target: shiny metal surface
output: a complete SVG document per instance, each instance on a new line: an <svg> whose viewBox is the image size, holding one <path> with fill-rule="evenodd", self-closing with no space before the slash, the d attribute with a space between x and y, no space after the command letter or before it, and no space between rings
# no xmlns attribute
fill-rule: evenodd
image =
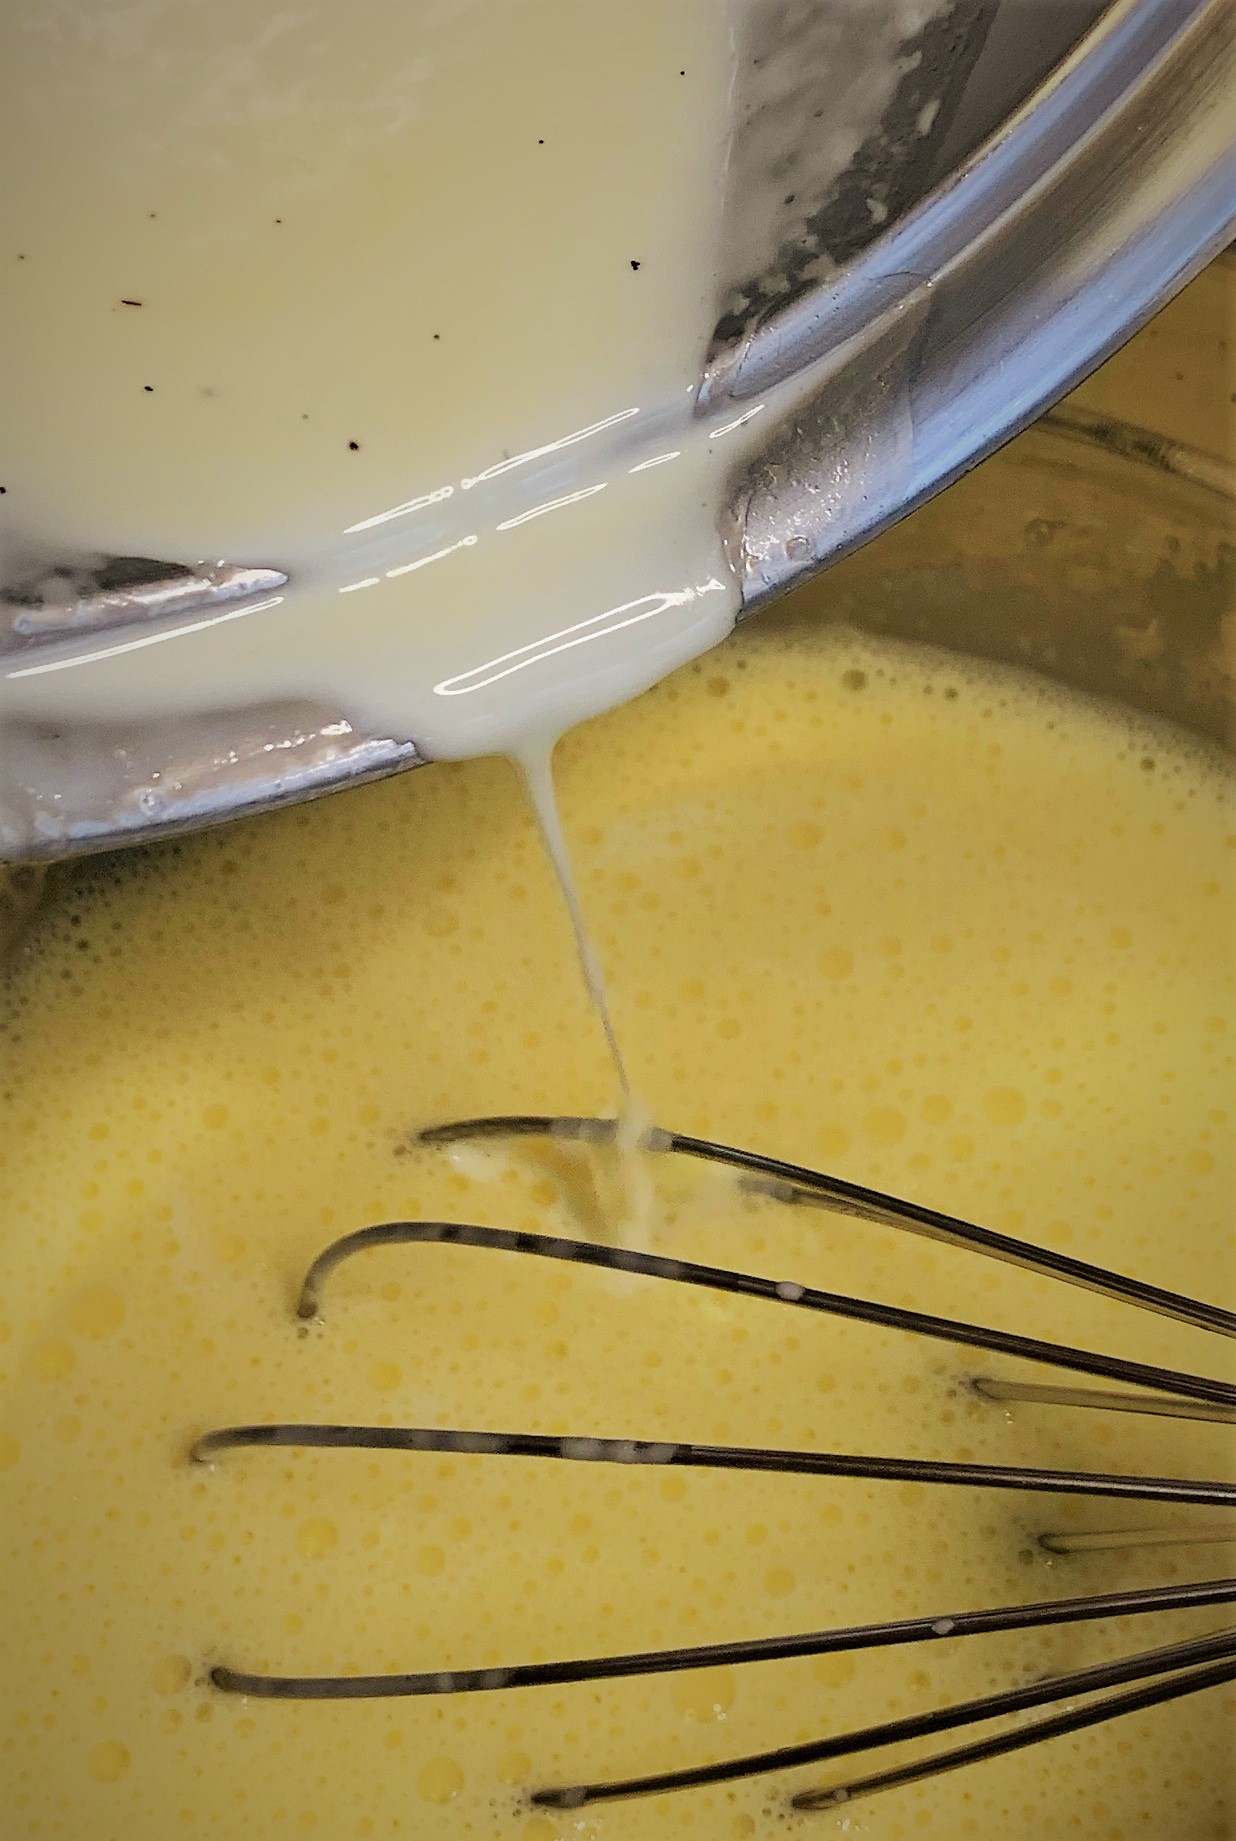
<svg viewBox="0 0 1236 1841"><path fill-rule="evenodd" d="M170 624L199 612L250 599L286 585L287 575L278 570L218 564L208 568L169 565L144 558L109 558L94 563L60 567L10 584L0 599L0 657L75 642L116 629L152 623Z"/></svg>
<svg viewBox="0 0 1236 1841"><path fill-rule="evenodd" d="M729 517L748 610L887 527L1021 428L1108 354L1230 239L1236 224L1236 12L1221 0L1120 0L1035 96L962 169L829 284L799 298L714 363L705 391L746 400L797 378L810 385L732 482Z"/></svg>
<svg viewBox="0 0 1236 1841"><path fill-rule="evenodd" d="M1047 679L1163 721L1221 747L1236 748L1236 469L1217 458L1076 404L1070 399L973 472L880 537L790 593L743 629L749 644L788 628L803 636L836 624L1040 673Z"/></svg>
<svg viewBox="0 0 1236 1841"><path fill-rule="evenodd" d="M145 842L313 797L343 784L355 785L422 763L412 743L360 733L336 714L311 704L290 704L266 709L239 709L147 726L136 739L125 730L104 728L49 732L32 729L21 735L0 788L0 838L9 839L6 860L35 863Z"/></svg>
<svg viewBox="0 0 1236 1841"><path fill-rule="evenodd" d="M992 98L972 95L964 79L1015 14L1023 32L1031 0L960 0L941 8L901 47L907 69L878 131L842 173L806 163L811 186L769 232L766 277L731 276L701 397L701 409L769 395L771 431L732 477L724 523L748 612L864 543L964 472L1064 393L1178 289L1236 229L1236 16L1226 0L1117 0L1009 120L933 187L941 156L965 143ZM0 781L0 852L8 861L34 861L112 848L286 803L422 762L410 741L360 733L334 710L221 711L165 731L22 735L23 770ZM768 128L787 108L808 133L832 87L862 59L866 30L900 16L891 0L769 0L751 11L753 40L738 91L733 212L785 193L775 171L785 152ZM1 603L0 650L69 644L84 633L178 623L239 596L238 606L275 583L279 572L225 567L207 571L116 559L99 569L66 567ZM1036 37L1040 61L1068 45L1093 4L1053 11L1051 49ZM922 634L951 644L945 629Z"/></svg>

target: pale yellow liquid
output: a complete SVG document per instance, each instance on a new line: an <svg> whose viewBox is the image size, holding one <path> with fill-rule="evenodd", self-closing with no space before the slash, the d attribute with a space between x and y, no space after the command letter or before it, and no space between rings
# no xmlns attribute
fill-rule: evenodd
<svg viewBox="0 0 1236 1841"><path fill-rule="evenodd" d="M85 644L0 656L0 725L133 723L310 698L372 733L408 739L434 758L503 751L536 723L567 723L617 704L715 642L731 625L738 598L717 532L717 511L742 435L731 407L706 424L693 411L719 296L720 229L739 0L355 0L298 0L286 9L245 0L93 0L84 13L18 0L0 10L0 158L24 179L0 198L0 339L13 358L0 375L0 572L101 553L272 566L290 577L286 591L164 633L112 632Z"/></svg>
<svg viewBox="0 0 1236 1841"><path fill-rule="evenodd" d="M583 995L564 909L510 767L443 767L93 872L63 903L12 986L0 1216L0 1831L7 1841L391 1837L729 1841L784 1833L1200 1841L1230 1834L1229 1688L831 1814L788 1818L788 1793L832 1778L823 1769L563 1816L531 1810L528 1787L691 1764L820 1735L1222 1626L1222 1610L599 1686L360 1705L247 1705L204 1684L210 1664L322 1673L487 1665L751 1636L1216 1574L1230 1550L1185 1547L1052 1561L1034 1542L1044 1529L1199 1522L1207 1513L888 1485L385 1454L248 1452L192 1468L185 1453L204 1428L267 1418L378 1421L761 1443L1217 1477L1230 1435L1215 1427L978 1403L962 1380L1014 1365L796 1311L491 1254L428 1248L372 1252L335 1275L322 1329L299 1336L290 1307L305 1266L334 1236L373 1221L423 1216L583 1234L605 1232L587 1162L536 1145L462 1158L406 1146L427 1122L500 1110L602 1111L613 1099L606 1049ZM1232 1274L1233 817L1229 781L1204 753L1016 680L843 641L802 651L758 630L568 740L560 752L562 810L633 1081L661 1123L799 1158L1200 1296L1222 1297ZM871 1225L745 1200L705 1170L660 1159L654 1244L673 1252L1223 1374L1218 1339Z"/></svg>

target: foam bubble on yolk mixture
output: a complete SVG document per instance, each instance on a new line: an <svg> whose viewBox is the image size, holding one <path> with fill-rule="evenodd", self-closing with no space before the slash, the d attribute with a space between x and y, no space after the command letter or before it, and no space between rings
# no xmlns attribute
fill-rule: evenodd
<svg viewBox="0 0 1236 1841"><path fill-rule="evenodd" d="M371 1221L422 1216L552 1231L604 1231L583 1154L533 1144L457 1157L407 1144L429 1121L506 1110L599 1111L611 1098L608 1060L576 975L567 920L509 767L444 767L67 878L10 1000L0 1242L0 1782L5 1840L166 1841L173 1835L634 1841L801 1833L1200 1840L1230 1833L1229 1687L829 1815L789 1817L786 1796L825 1770L559 1815L529 1806L528 1787L684 1765L814 1737L1221 1626L1221 1611L624 1682L357 1705L248 1703L205 1685L209 1665L312 1674L466 1667L743 1637L1211 1575L1221 1549L1167 1548L1054 1560L1034 1544L1042 1530L1199 1520L1200 1513L884 1484L371 1453L251 1451L193 1468L188 1444L207 1427L285 1417L795 1445L1157 1473L1222 1475L1227 1434L1218 1427L980 1403L961 1384L983 1357L769 1305L443 1247L371 1251L331 1279L323 1325L299 1335L291 1303L307 1264L335 1236ZM956 662L835 640L798 652L770 631L752 632L562 747L563 812L632 1073L660 1122L807 1161L1202 1296L1219 1297L1232 1264L1232 880L1236 826L1223 773L1199 748ZM863 1223L742 1197L713 1173L662 1158L655 1165L660 1249L1221 1373L1213 1337Z"/></svg>

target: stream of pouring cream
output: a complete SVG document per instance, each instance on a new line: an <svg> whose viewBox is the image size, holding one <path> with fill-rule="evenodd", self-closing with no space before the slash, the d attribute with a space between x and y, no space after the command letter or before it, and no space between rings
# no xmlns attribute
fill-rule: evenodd
<svg viewBox="0 0 1236 1841"><path fill-rule="evenodd" d="M560 736L552 733L526 737L513 753L548 856L558 881L571 922L577 955L583 980L607 1044L624 1116L632 1107L632 1088L613 1021L602 968L589 933L573 871L569 847L561 822L553 775L552 756Z"/></svg>
<svg viewBox="0 0 1236 1841"><path fill-rule="evenodd" d="M602 1198L602 1213L628 1245L645 1248L650 1244L653 1203L653 1181L643 1155L655 1120L633 1088L614 1021L602 966L589 931L560 814L553 771L553 752L562 734L547 730L524 738L510 755L519 772L570 920L580 971L595 1016L602 1031L615 1078L617 1104L613 1145L613 1193ZM593 1175L604 1185L606 1173L604 1161L598 1161Z"/></svg>

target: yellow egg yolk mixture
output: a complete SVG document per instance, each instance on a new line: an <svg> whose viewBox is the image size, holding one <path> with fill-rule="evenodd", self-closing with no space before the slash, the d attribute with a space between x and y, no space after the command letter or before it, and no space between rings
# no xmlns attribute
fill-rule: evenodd
<svg viewBox="0 0 1236 1841"><path fill-rule="evenodd" d="M509 765L454 764L65 876L8 986L0 1194L0 1829L5 1841L578 1841L751 1841L776 1835L1216 1841L1231 1832L1230 1686L821 1815L792 1815L791 1793L845 1775L836 1765L565 1813L532 1806L537 1786L680 1767L817 1737L1222 1627L1221 1609L596 1684L339 1704L248 1702L210 1685L212 1666L313 1675L481 1667L783 1633L1219 1575L1224 1548L1182 1545L1050 1556L1037 1541L1047 1531L1199 1523L1208 1511L915 1485L388 1452L245 1451L195 1466L188 1448L207 1428L277 1418L728 1442L1202 1477L1221 1475L1231 1433L1216 1425L978 1400L967 1379L1018 1364L804 1311L497 1253L411 1246L367 1252L333 1276L323 1322L301 1333L292 1305L309 1262L337 1236L370 1223L424 1218L604 1238L606 1173L581 1148L532 1141L456 1151L412 1142L431 1122L499 1112L606 1113L614 1104L605 1046L582 991L563 905ZM1230 779L1202 747L1011 675L841 636L800 644L757 626L631 705L569 735L557 754L563 817L632 1079L658 1123L795 1159L1190 1294L1222 1301L1233 1267L1233 813ZM859 1219L757 1199L706 1167L650 1156L654 1250L1222 1375L1217 1337Z"/></svg>

